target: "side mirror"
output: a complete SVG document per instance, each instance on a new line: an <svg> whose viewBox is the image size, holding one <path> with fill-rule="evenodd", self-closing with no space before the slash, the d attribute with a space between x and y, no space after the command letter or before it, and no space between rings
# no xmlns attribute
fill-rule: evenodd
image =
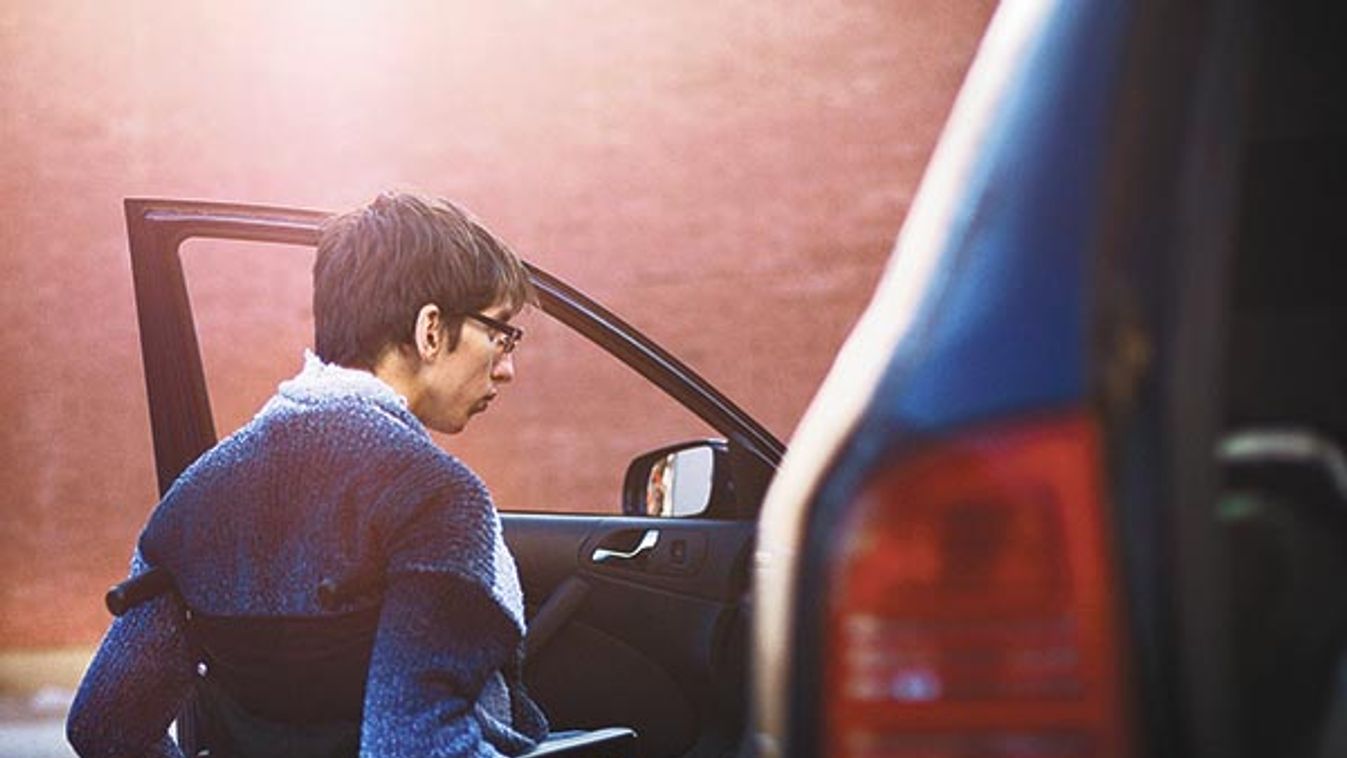
<svg viewBox="0 0 1347 758"><path fill-rule="evenodd" d="M623 495L623 514L628 515L687 517L701 515L720 499L728 496L727 444L722 440L697 440L677 444L641 455L629 464L624 480Z"/></svg>

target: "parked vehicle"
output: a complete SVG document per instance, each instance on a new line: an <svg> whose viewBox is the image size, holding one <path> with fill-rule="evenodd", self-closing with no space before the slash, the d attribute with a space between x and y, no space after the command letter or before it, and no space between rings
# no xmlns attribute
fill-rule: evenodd
<svg viewBox="0 0 1347 758"><path fill-rule="evenodd" d="M1340 451L1347 437L1347 306L1333 262L1347 252L1347 52L1341 3L1003 3L988 31L907 220L883 282L798 429L764 506L755 565L754 744L759 756L1347 756L1347 467Z"/></svg>

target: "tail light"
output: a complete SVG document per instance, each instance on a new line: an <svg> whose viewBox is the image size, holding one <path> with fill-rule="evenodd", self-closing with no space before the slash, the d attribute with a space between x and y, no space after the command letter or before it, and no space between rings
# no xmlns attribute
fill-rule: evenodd
<svg viewBox="0 0 1347 758"><path fill-rule="evenodd" d="M908 456L870 480L842 524L829 577L824 685L826 755L832 756L977 757L1125 756L1117 597L1102 491L1098 434L1093 422L1081 415L964 436Z"/></svg>

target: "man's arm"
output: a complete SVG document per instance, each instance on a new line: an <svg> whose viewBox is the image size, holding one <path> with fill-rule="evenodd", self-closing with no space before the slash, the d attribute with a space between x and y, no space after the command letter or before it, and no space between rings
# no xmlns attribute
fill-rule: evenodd
<svg viewBox="0 0 1347 758"><path fill-rule="evenodd" d="M361 754L395 757L408 756L443 758L464 756L496 758L500 753L486 742L473 709L485 683L514 654L519 641L518 631L491 599L469 582L440 572L400 572L390 577L370 667L365 700Z"/></svg>
<svg viewBox="0 0 1347 758"><path fill-rule="evenodd" d="M181 752L166 731L189 693L194 680L194 664L183 630L176 598L161 596L136 606L114 620L82 681L66 722L67 738L80 756L124 755L151 758L181 758ZM148 566L137 550L132 563L132 577L147 571Z"/></svg>

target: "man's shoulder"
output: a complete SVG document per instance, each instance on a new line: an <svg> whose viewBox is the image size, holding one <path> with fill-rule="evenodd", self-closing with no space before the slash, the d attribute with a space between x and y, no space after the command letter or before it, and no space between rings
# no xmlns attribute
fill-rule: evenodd
<svg viewBox="0 0 1347 758"><path fill-rule="evenodd" d="M363 460L367 456L377 459L393 455L401 464L397 467L438 478L449 478L485 492L485 486L481 479L464 461L437 445L426 429L409 414L391 412L382 406L369 404L358 399L338 399L304 409L291 417L273 422L322 438L322 445Z"/></svg>
<svg viewBox="0 0 1347 758"><path fill-rule="evenodd" d="M351 447L374 447L385 446L405 450L437 448L422 426L405 410L393 410L357 397L327 399L319 403L270 403L247 425L239 430L239 436L246 438L253 436L312 436L314 442Z"/></svg>

